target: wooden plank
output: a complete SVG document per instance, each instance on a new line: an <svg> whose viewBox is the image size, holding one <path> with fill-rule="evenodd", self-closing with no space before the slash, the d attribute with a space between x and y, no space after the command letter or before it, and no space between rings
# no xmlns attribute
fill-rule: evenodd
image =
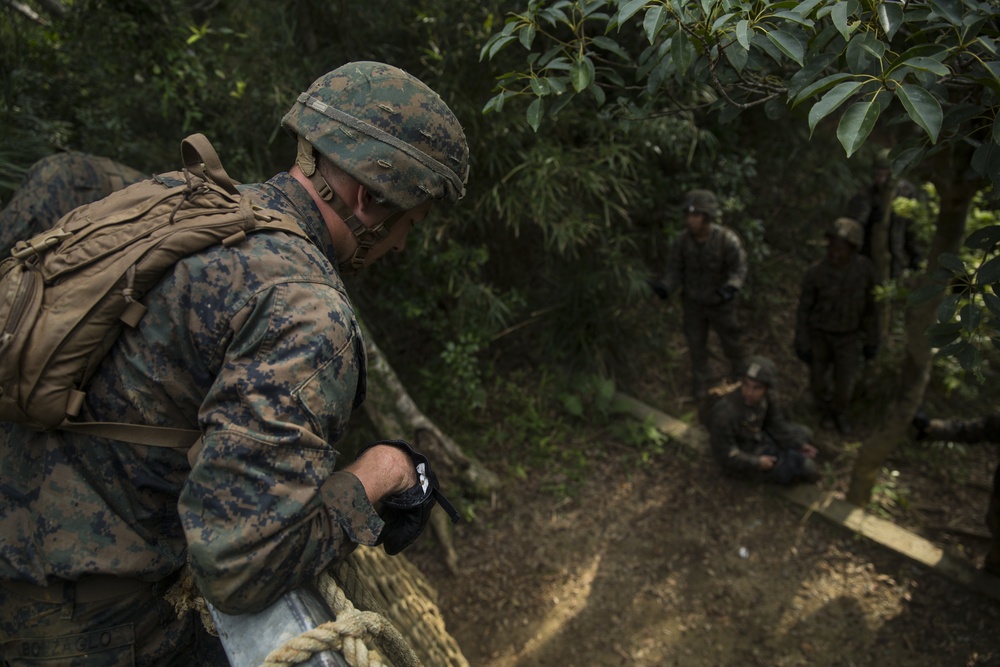
<svg viewBox="0 0 1000 667"><path fill-rule="evenodd" d="M863 536L976 592L1000 601L1000 578L981 571L965 558L945 551L928 540L889 521L873 515L814 486L805 484L788 487L773 487L776 494L807 509L807 515L817 514L834 523ZM642 421L650 423L674 441L702 454L708 454L708 435L703 427L687 424L643 403L639 400L618 392L615 397L616 404L623 411Z"/></svg>

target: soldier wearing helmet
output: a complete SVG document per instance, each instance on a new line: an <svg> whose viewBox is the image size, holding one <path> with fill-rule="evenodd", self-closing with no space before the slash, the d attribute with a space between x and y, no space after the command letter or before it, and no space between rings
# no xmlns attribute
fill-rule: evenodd
<svg viewBox="0 0 1000 667"><path fill-rule="evenodd" d="M142 300L147 311L137 327L124 329L88 384L81 417L89 421L149 424L201 432L196 446L175 449L144 447L72 431L33 432L15 424L0 424L0 460L4 461L5 506L0 515L0 595L0 663L24 643L38 654L75 664L228 664L217 641L206 636L197 613L165 614L162 597L187 563L203 597L222 613L241 614L262 610L364 544L397 553L418 537L437 493L427 459L400 441L376 443L343 467L336 451L352 412L365 398L365 344L340 273L367 267L387 252L403 249L409 230L427 215L434 202L461 199L468 174L469 154L462 126L436 92L402 70L378 62L347 63L316 80L294 103L282 122L298 145L296 165L262 183L240 185L241 198L254 207L299 223L304 236L273 231L214 246L179 260ZM374 507L379 502L394 509L381 515Z"/></svg>
<svg viewBox="0 0 1000 667"><path fill-rule="evenodd" d="M715 331L730 366L730 376L735 377L743 365L742 328L739 318L737 294L744 284L747 273L747 258L742 242L733 230L719 223L719 206L714 192L697 188L687 193L683 200L681 210L686 229L674 242L669 253L667 271L661 280L650 281L650 286L660 298L665 299L678 290L682 293L683 315L683 330L689 348L692 370L692 390L696 399L703 399L707 394L710 378L708 347L709 330Z"/></svg>
<svg viewBox="0 0 1000 667"><path fill-rule="evenodd" d="M754 356L749 359L739 387L721 398L710 410L707 421L713 455L724 471L731 475L772 483L789 484L801 481L813 482L820 478L814 461L818 450L811 444L812 434L808 428L788 421L778 407L775 392L777 377L777 367L771 359L761 356Z"/></svg>
<svg viewBox="0 0 1000 667"><path fill-rule="evenodd" d="M825 426L835 426L844 436L852 433L848 413L860 364L859 347L865 359L872 360L877 354L880 332L873 291L877 281L874 267L869 259L858 252L864 241L864 233L860 224L853 219L842 217L833 221L826 234L828 241L826 257L810 267L803 278L797 314L794 348L798 357L810 366L810 381L812 393ZM828 387L827 374L833 368L833 385Z"/></svg>

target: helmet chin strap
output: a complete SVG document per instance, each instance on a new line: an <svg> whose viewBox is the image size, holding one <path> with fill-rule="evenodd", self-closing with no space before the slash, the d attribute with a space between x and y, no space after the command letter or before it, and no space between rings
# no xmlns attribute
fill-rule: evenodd
<svg viewBox="0 0 1000 667"><path fill-rule="evenodd" d="M296 163L313 185L321 199L327 202L348 227L356 239L358 246L350 258L339 264L338 269L342 275L354 274L360 271L371 247L380 240L388 236L392 227L406 211L398 210L392 211L372 228L365 227L344 200L338 197L330 184L319 172L313 147L305 139L299 136Z"/></svg>

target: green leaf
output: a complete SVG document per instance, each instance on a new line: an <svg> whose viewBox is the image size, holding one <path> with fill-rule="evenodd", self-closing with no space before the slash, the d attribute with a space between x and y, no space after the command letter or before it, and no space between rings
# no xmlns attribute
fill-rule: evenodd
<svg viewBox="0 0 1000 667"><path fill-rule="evenodd" d="M815 22L807 18L799 12L794 10L790 11L785 10L777 12L772 16L794 22L807 27L812 27Z"/></svg>
<svg viewBox="0 0 1000 667"><path fill-rule="evenodd" d="M678 72L685 72L693 61L695 56L695 51L686 34L678 31L671 39L671 55L674 66Z"/></svg>
<svg viewBox="0 0 1000 667"><path fill-rule="evenodd" d="M976 330L982 322L983 312L978 306L971 303L969 303L962 307L960 314L960 319L965 331L972 332Z"/></svg>
<svg viewBox="0 0 1000 667"><path fill-rule="evenodd" d="M1000 280L1000 257L993 257L982 265L977 272L977 277L976 281L979 286L988 285L996 283Z"/></svg>
<svg viewBox="0 0 1000 667"><path fill-rule="evenodd" d="M724 49L724 53L733 68L737 72L742 72L749 58L749 52L742 47L738 42L734 41L728 44Z"/></svg>
<svg viewBox="0 0 1000 667"><path fill-rule="evenodd" d="M750 29L748 21L744 19L738 22L736 29L736 37L738 42L745 50L749 51L750 45L748 34Z"/></svg>
<svg viewBox="0 0 1000 667"><path fill-rule="evenodd" d="M870 60L881 60L886 50L885 44L868 33L860 33L851 39L846 50L846 59L851 72L859 74L867 71Z"/></svg>
<svg viewBox="0 0 1000 667"><path fill-rule="evenodd" d="M643 27L648 40L652 44L665 23L668 14L666 8L662 6L655 6L647 11L643 21Z"/></svg>
<svg viewBox="0 0 1000 667"><path fill-rule="evenodd" d="M952 253L941 253L938 257L938 263L952 273L959 275L964 275L966 272L966 267L961 258Z"/></svg>
<svg viewBox="0 0 1000 667"><path fill-rule="evenodd" d="M530 84L532 91L536 96L541 97L549 94L551 91L550 85L548 79L535 77L531 79Z"/></svg>
<svg viewBox="0 0 1000 667"><path fill-rule="evenodd" d="M904 60L900 60L897 64L921 71L926 71L940 77L948 76L952 73L949 68L941 62L933 57L918 56Z"/></svg>
<svg viewBox="0 0 1000 667"><path fill-rule="evenodd" d="M929 302L940 295L945 289L945 285L941 283L932 283L921 287L911 292L907 299L907 306L917 306Z"/></svg>
<svg viewBox="0 0 1000 667"><path fill-rule="evenodd" d="M831 17L835 26L846 41L850 40L852 30L848 25L848 9L849 3L845 2L834 2L831 12Z"/></svg>
<svg viewBox="0 0 1000 667"><path fill-rule="evenodd" d="M526 50L530 50L534 39L536 35L536 30L535 25L529 24L520 31L519 36L520 43Z"/></svg>
<svg viewBox="0 0 1000 667"><path fill-rule="evenodd" d="M536 133L540 126L541 121L544 115L544 106L542 98L536 97L527 108L526 114L526 118L529 125Z"/></svg>
<svg viewBox="0 0 1000 667"><path fill-rule="evenodd" d="M996 317L1000 317L1000 296L987 292L983 294L983 299L985 304L991 313Z"/></svg>
<svg viewBox="0 0 1000 667"><path fill-rule="evenodd" d="M879 2L877 9L878 18L887 39L891 41L896 32L902 24L904 19L902 6L896 3L890 2Z"/></svg>
<svg viewBox="0 0 1000 667"><path fill-rule="evenodd" d="M954 317L962 297L958 294L950 294L944 298L937 308L937 317L938 321L943 323L950 322Z"/></svg>
<svg viewBox="0 0 1000 667"><path fill-rule="evenodd" d="M823 78L806 87L797 94L793 105L828 89L839 82L852 77L850 73L837 73Z"/></svg>
<svg viewBox="0 0 1000 667"><path fill-rule="evenodd" d="M718 32L732 17L737 14L731 12L722 15L714 21L711 27L711 32Z"/></svg>
<svg viewBox="0 0 1000 667"><path fill-rule="evenodd" d="M622 25L635 14L645 5L647 0L630 0L620 5L620 6L617 18L616 19L618 25Z"/></svg>
<svg viewBox="0 0 1000 667"><path fill-rule="evenodd" d="M629 61L630 57L624 50L616 40L603 36L595 36L591 41L594 45L617 56L625 61Z"/></svg>
<svg viewBox="0 0 1000 667"><path fill-rule="evenodd" d="M900 83L896 89L896 94L902 103L910 118L926 132L930 138L932 143L936 143L943 121L943 110L936 98L924 89L916 85Z"/></svg>
<svg viewBox="0 0 1000 667"><path fill-rule="evenodd" d="M489 42L484 46L480 56L480 60L483 60L484 55L488 59L492 59L496 53L508 44L516 40L518 37L511 35L501 36L491 43Z"/></svg>
<svg viewBox="0 0 1000 667"><path fill-rule="evenodd" d="M973 249L986 250L993 248L1000 240L1000 225L990 225L976 230L969 235L965 242L965 246Z"/></svg>
<svg viewBox="0 0 1000 667"><path fill-rule="evenodd" d="M787 32L779 30L765 32L765 34L778 49L785 55L796 62L799 66L803 66L803 61L805 53L805 49L801 42L793 35Z"/></svg>
<svg viewBox="0 0 1000 667"><path fill-rule="evenodd" d="M940 323L930 326L927 331L928 340L932 347L940 348L950 343L958 338L962 330L962 324L958 322L951 322L947 323Z"/></svg>
<svg viewBox="0 0 1000 667"><path fill-rule="evenodd" d="M838 108L862 86L864 82L852 81L839 84L824 95L810 110L808 120L811 133L818 122Z"/></svg>
<svg viewBox="0 0 1000 667"><path fill-rule="evenodd" d="M588 57L584 56L574 61L570 67L570 78L575 92L579 93L584 90L592 83L593 79L594 68L592 63Z"/></svg>
<svg viewBox="0 0 1000 667"><path fill-rule="evenodd" d="M876 95L871 99L856 103L849 107L841 119L838 126L837 135L838 139L845 150L849 159L865 141L871 132L882 110L879 100L880 95Z"/></svg>
<svg viewBox="0 0 1000 667"><path fill-rule="evenodd" d="M820 4L824 0L805 0L807 1L795 3L794 11L802 16L808 16L816 6Z"/></svg>
<svg viewBox="0 0 1000 667"><path fill-rule="evenodd" d="M931 0L929 4L936 14L940 16L956 26L962 25L962 20L961 3L957 0Z"/></svg>

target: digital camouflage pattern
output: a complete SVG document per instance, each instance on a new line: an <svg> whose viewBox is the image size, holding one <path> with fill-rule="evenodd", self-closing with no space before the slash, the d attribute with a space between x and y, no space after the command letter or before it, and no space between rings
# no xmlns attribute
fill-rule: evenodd
<svg viewBox="0 0 1000 667"><path fill-rule="evenodd" d="M720 399L709 412L707 422L713 456L725 471L734 475L764 481L785 484L807 479L816 474L814 464L801 451L802 446L811 441L812 433L808 428L787 420L769 394L753 407L745 405L739 387ZM761 471L759 457L763 455L775 456L779 460L770 471Z"/></svg>
<svg viewBox="0 0 1000 667"><path fill-rule="evenodd" d="M958 442L972 444L986 442L1000 446L1000 413L965 419L931 419L926 430L926 439L932 441ZM1000 576L1000 463L998 463L994 476L985 522L992 536L992 542L982 568Z"/></svg>
<svg viewBox="0 0 1000 667"><path fill-rule="evenodd" d="M338 68L318 79L299 98L282 120L283 127L308 141L317 151L375 194L377 200L403 210L409 210L430 199L456 201L464 196L469 170L469 152L464 132L458 120L439 95L417 79L396 67L374 62L353 62Z"/></svg>
<svg viewBox="0 0 1000 667"><path fill-rule="evenodd" d="M230 248L216 246L180 261L145 299L148 310L137 329L123 332L89 385L83 418L202 430L204 440L190 452L133 445L62 432L38 433L10 424L0 424L0 579L38 584L100 573L161 582L189 561L203 595L222 611L240 613L261 609L288 590L309 581L360 543L372 545L383 527L356 476L334 471L336 449L351 413L364 397L365 363L362 335L335 265L336 254L322 216L305 189L286 173L265 183L240 187L246 197L298 219L313 242L280 232L252 236Z"/></svg>
<svg viewBox="0 0 1000 667"><path fill-rule="evenodd" d="M701 397L707 389L709 372L708 337L710 329L715 330L734 376L743 368L742 327L738 314L738 298L724 299L720 292L721 288L742 289L748 272L747 258L742 242L736 233L723 225L711 224L708 238L703 242L698 242L688 230L682 233L674 242L669 252L667 270L662 282L668 293L673 293L679 288L682 292L683 314L683 329L691 360L693 378L692 389L696 397Z"/></svg>
<svg viewBox="0 0 1000 667"><path fill-rule="evenodd" d="M30 238L50 228L58 219L75 208L98 200L115 191L150 177L141 172L106 158L77 152L66 152L49 155L32 165L12 199L0 213L0 257L6 257L14 243L18 240Z"/></svg>

